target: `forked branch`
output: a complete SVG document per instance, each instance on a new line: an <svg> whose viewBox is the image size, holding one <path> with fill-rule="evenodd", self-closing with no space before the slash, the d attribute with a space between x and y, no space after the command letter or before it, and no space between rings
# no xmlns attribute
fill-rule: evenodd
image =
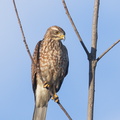
<svg viewBox="0 0 120 120"><path fill-rule="evenodd" d="M95 83L95 69L98 61L109 51L117 44L120 42L120 40L119 40L116 42L109 48L100 56L96 59L97 45L97 39L98 35L97 37L98 22L99 8L100 0L94 0L94 12L93 17L92 32L92 39L91 50L90 54L89 52L82 40L82 39L75 25L73 20L72 19L66 4L65 1L66 0L62 0L63 5L67 15L69 19L76 34L86 53L88 57L89 63L89 93L88 97L89 95L88 100L88 113L87 120L93 120L94 104L94 99Z"/></svg>
<svg viewBox="0 0 120 120"><path fill-rule="evenodd" d="M91 60L89 60L89 84L88 99L88 113L87 120L93 120L94 110L94 101L95 95L94 97L95 87L95 69L97 64L96 57L97 46L97 42L98 32L97 34L98 28L98 20L99 8L100 0L95 0L94 3L94 11L93 16L92 31L92 37L91 52Z"/></svg>
<svg viewBox="0 0 120 120"><path fill-rule="evenodd" d="M22 26L19 16L15 2L15 0L13 0L13 3L16 15L18 20L18 24L19 24L22 35L24 44L25 44L26 49L32 62L36 67L37 69L37 66L34 62L31 54L28 46L26 40L24 32ZM68 118L69 120L73 120L72 119L68 113L65 109L60 102L59 100L57 103L59 106L63 111ZM51 96L53 96L52 92L48 89L50 92ZM40 69L39 71L39 77L40 75ZM43 80L42 82L44 82Z"/></svg>

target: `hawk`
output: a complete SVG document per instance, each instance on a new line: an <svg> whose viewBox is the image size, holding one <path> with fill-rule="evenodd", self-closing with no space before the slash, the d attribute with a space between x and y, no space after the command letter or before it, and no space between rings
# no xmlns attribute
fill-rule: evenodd
<svg viewBox="0 0 120 120"><path fill-rule="evenodd" d="M65 76L67 75L68 71L69 61L68 57L68 53L66 47L62 44L61 40L65 38L65 33L63 29L57 26L53 26L49 28L48 29L43 39L44 40L39 41L36 46L35 49L33 56L33 59L34 63L32 63L32 83L35 100L35 105L33 117L33 120L45 120L46 116L46 113L48 102L51 97L50 91L51 91L53 95L53 100L54 98L54 97L59 90L61 86ZM49 89L46 88L49 87ZM39 69L39 73L38 71Z"/></svg>

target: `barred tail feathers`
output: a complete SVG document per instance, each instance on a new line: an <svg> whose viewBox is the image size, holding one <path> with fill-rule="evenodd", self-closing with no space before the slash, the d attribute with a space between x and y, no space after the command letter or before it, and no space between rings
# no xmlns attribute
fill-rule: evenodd
<svg viewBox="0 0 120 120"><path fill-rule="evenodd" d="M34 110L33 119L31 120L46 120L46 118L47 106L41 107L37 107L35 106Z"/></svg>

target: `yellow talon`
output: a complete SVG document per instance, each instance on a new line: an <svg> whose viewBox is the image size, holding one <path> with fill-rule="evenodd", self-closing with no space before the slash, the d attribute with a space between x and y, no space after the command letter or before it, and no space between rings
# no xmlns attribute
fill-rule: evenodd
<svg viewBox="0 0 120 120"><path fill-rule="evenodd" d="M45 80L43 87L48 89L50 86Z"/></svg>
<svg viewBox="0 0 120 120"><path fill-rule="evenodd" d="M59 98L57 94L54 94L52 98L51 99L55 101L57 104L59 102Z"/></svg>
<svg viewBox="0 0 120 120"><path fill-rule="evenodd" d="M55 98L51 97L52 100L55 100L53 99Z"/></svg>
<svg viewBox="0 0 120 120"><path fill-rule="evenodd" d="M59 99L56 99L55 102L58 103L59 101Z"/></svg>

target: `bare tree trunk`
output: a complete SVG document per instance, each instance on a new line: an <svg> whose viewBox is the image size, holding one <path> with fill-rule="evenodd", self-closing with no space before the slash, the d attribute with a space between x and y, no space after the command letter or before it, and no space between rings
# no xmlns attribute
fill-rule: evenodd
<svg viewBox="0 0 120 120"><path fill-rule="evenodd" d="M89 63L89 91L88 95L89 93L88 100L88 117L87 115L88 119L89 120L93 120L93 114L94 110L93 112L94 108L94 98L95 84L95 74L96 62L97 64L96 60L90 60Z"/></svg>
<svg viewBox="0 0 120 120"><path fill-rule="evenodd" d="M99 1L101 0L95 0L94 5L94 11L93 18L92 33L92 40L91 51L89 59L89 86L88 101L88 120L93 120L94 104L94 99L95 83L95 70L97 62L96 58L97 44L97 29L98 21L99 5Z"/></svg>

